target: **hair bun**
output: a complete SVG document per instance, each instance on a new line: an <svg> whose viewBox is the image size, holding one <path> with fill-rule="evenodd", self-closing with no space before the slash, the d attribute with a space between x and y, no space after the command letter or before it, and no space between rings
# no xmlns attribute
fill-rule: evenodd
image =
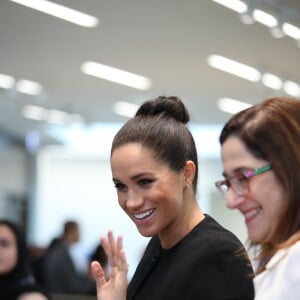
<svg viewBox="0 0 300 300"><path fill-rule="evenodd" d="M150 116L161 115L172 118L176 120L185 124L189 122L190 118L187 110L181 99L175 96L160 96L152 100L147 101L143 104L141 106L137 111L136 116Z"/></svg>

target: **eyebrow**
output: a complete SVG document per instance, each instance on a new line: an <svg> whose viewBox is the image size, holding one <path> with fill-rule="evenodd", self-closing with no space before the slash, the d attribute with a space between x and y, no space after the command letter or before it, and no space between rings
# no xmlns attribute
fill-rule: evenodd
<svg viewBox="0 0 300 300"><path fill-rule="evenodd" d="M145 173L140 173L131 177L130 176L130 180L136 180L140 178L140 177L152 175L152 173L148 172L143 172ZM116 178L112 178L113 182L120 182L122 181Z"/></svg>
<svg viewBox="0 0 300 300"><path fill-rule="evenodd" d="M233 170L233 173L236 174L240 173L241 172L245 169L251 169L250 167L242 166L243 167L239 167ZM227 175L226 172L223 171L222 174L222 176L226 178L231 177Z"/></svg>

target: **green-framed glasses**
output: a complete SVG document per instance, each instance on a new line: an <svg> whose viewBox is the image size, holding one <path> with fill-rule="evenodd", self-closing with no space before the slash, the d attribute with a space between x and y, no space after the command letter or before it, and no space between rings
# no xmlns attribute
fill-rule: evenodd
<svg viewBox="0 0 300 300"><path fill-rule="evenodd" d="M272 169L272 165L267 165L260 168L251 170L248 170L244 172L239 173L229 178L215 182L215 185L220 192L225 195L226 195L230 187L231 188L232 188L235 193L239 195L243 195L247 193L249 190L249 180L253 177L263 173Z"/></svg>

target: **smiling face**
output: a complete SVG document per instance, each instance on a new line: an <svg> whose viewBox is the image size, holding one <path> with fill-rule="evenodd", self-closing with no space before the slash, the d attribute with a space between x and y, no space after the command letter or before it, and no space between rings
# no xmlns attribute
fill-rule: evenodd
<svg viewBox="0 0 300 300"><path fill-rule="evenodd" d="M155 159L151 151L137 143L129 143L115 149L111 158L111 165L113 178L117 191L119 204L128 215L132 219L140 233L144 236L150 237L158 234L161 240L166 239L181 228L182 222L186 222L187 209L188 201L184 201L184 196L186 188L186 181L185 170L178 172L174 172L165 164Z"/></svg>
<svg viewBox="0 0 300 300"><path fill-rule="evenodd" d="M272 240L272 236L276 229L278 221L285 210L286 201L285 203L284 191L273 170L271 170L256 176L255 176L248 181L249 186L249 190L246 194L239 196L230 187L226 199L227 206L232 209L238 209L244 216L249 238L253 243L264 243ZM238 137L230 136L222 145L221 152L225 177L231 177L239 172L259 168L269 164L267 161L255 157L247 150L243 142Z"/></svg>
<svg viewBox="0 0 300 300"><path fill-rule="evenodd" d="M16 239L13 232L8 226L1 224L0 227L0 274L5 274L9 272L16 266L18 253L17 248Z"/></svg>

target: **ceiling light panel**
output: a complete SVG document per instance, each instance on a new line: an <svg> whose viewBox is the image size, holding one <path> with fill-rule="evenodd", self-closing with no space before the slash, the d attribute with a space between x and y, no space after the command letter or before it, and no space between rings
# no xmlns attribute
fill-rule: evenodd
<svg viewBox="0 0 300 300"><path fill-rule="evenodd" d="M41 121L45 119L47 112L48 111L44 108L39 106L32 105L28 105L24 107L22 111L22 114L25 118L34 120Z"/></svg>
<svg viewBox="0 0 300 300"><path fill-rule="evenodd" d="M99 19L95 17L81 12L64 6L58 4L50 1L42 0L9 0L11 1L28 7L39 11L53 16L78 25L85 27L96 27L99 23Z"/></svg>
<svg viewBox="0 0 300 300"><path fill-rule="evenodd" d="M289 95L295 97L300 97L300 85L292 81L285 81L283 87L284 91Z"/></svg>
<svg viewBox="0 0 300 300"><path fill-rule="evenodd" d="M278 22L276 18L274 16L263 11L258 9L255 9L253 12L253 16L254 20L266 26L271 28L277 26Z"/></svg>
<svg viewBox="0 0 300 300"><path fill-rule="evenodd" d="M42 87L40 83L28 80L22 79L16 83L16 90L22 93L30 95L37 95L41 93L42 89Z"/></svg>
<svg viewBox="0 0 300 300"><path fill-rule="evenodd" d="M130 118L134 117L134 116L137 111L139 106L135 104L122 101L117 101L119 102L116 102L113 108L113 109L116 114Z"/></svg>
<svg viewBox="0 0 300 300"><path fill-rule="evenodd" d="M1 74L0 72L0 88L9 89L13 87L15 83L15 79L11 76L5 74Z"/></svg>
<svg viewBox="0 0 300 300"><path fill-rule="evenodd" d="M67 113L62 111L51 109L49 109L47 115L45 119L46 122L54 124L61 125L68 123L71 121L71 116Z"/></svg>
<svg viewBox="0 0 300 300"><path fill-rule="evenodd" d="M150 88L152 84L150 79L143 76L132 73L119 69L98 63L94 62L86 62L82 64L81 69L83 73L103 79L116 83L142 90L146 90Z"/></svg>
<svg viewBox="0 0 300 300"><path fill-rule="evenodd" d="M297 40L300 40L300 28L297 27L289 23L283 23L282 29L285 34L290 37Z"/></svg>
<svg viewBox="0 0 300 300"><path fill-rule="evenodd" d="M252 106L251 104L234 99L223 97L225 98L220 98L217 102L217 107L222 111L232 114L238 113L238 112L243 110Z"/></svg>
<svg viewBox="0 0 300 300"><path fill-rule="evenodd" d="M47 109L43 107L34 105L26 105L22 110L22 114L25 118L34 120L39 121L41 121L57 125L63 125L73 123L73 124L77 124L83 122L83 118L80 115L76 114L70 114L66 112L58 110L52 109Z"/></svg>
<svg viewBox="0 0 300 300"><path fill-rule="evenodd" d="M252 67L233 60L227 58L219 55L210 55L207 60L207 61L210 66L242 78L250 81L255 82L259 81L261 77L261 73L256 69Z"/></svg>
<svg viewBox="0 0 300 300"><path fill-rule="evenodd" d="M226 7L239 13L245 13L247 11L248 7L243 1L235 0L229 0L231 1L225 0L212 0L215 2Z"/></svg>
<svg viewBox="0 0 300 300"><path fill-rule="evenodd" d="M262 82L265 86L275 90L278 90L282 88L283 84L282 80L277 76L273 74L269 73L264 73L262 77Z"/></svg>

